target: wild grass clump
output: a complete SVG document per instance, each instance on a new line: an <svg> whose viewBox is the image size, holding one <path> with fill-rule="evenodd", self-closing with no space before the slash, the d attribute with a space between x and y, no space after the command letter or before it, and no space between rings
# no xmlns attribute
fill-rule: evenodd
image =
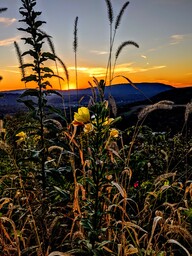
<svg viewBox="0 0 192 256"><path fill-rule="evenodd" d="M2 256L19 255L25 256L84 255L114 255L118 256L133 255L155 255L159 256L178 255L191 255L192 241L192 205L191 158L192 141L190 137L188 141L182 132L173 136L168 133L155 132L144 124L146 116L158 109L171 109L174 103L169 101L162 101L144 108L139 114L137 124L122 131L117 125L122 120L118 115L118 108L111 94L106 100L105 95L106 81L93 78L92 93L88 106L80 106L68 117L64 110L56 109L48 104L47 97L51 92L59 95L57 91L47 89L51 84L51 77L56 76L61 78L46 66L47 61L58 61L54 47L48 35L39 28L45 23L39 20L40 13L34 10L36 0L21 0L22 4L20 11L26 28L19 28L29 36L24 39L30 49L22 54L17 44L15 44L22 70L23 80L26 84L31 81L36 83L37 89L26 89L19 99L29 108L29 112L12 116L6 116L1 124L0 155L0 249ZM115 35L129 2L125 2L116 18L113 35L112 30L114 16L111 1L106 1L110 26L110 50L106 76L113 78L111 67L112 52ZM74 34L75 38L74 44L75 60L77 65L77 19L76 17ZM127 45L131 44L137 47L138 45L131 41L126 41L120 45L116 54L115 64L121 50ZM191 104L186 104L185 125L191 112ZM51 52L44 52L42 47L45 41L50 43ZM31 62L25 64L23 59L25 55L32 57ZM70 77L63 62L59 60L64 66L68 83ZM129 78L124 77L137 90Z"/></svg>

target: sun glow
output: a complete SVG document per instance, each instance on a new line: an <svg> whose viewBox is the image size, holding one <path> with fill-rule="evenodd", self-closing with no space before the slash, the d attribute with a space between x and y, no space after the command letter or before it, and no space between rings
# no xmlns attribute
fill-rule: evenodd
<svg viewBox="0 0 192 256"><path fill-rule="evenodd" d="M127 83L127 81L121 77L124 76L128 78L134 83L141 82L158 82L168 84L176 87L185 86L191 86L192 74L189 69L185 71L184 69L180 68L176 74L174 65L170 70L170 64L165 65L162 63L158 66L158 62L151 64L145 65L141 65L143 63L131 62L124 63L116 65L113 76L117 78L112 82L116 84L121 83ZM83 89L89 87L89 82L93 83L93 77L96 77L98 80L103 79L105 80L107 71L106 66L99 65L97 66L79 65L76 70L75 66L71 66L67 67L69 75L69 81L67 81L66 76L65 70L60 66L56 67L52 65L48 66L54 71L54 73L62 77L63 80L56 77L53 77L50 81L53 89L63 90L74 89ZM20 70L17 65L7 66L1 67L1 74L0 74L3 78L0 84L0 91L30 88L34 88L37 86L34 82L25 84L25 83L21 81L21 74ZM31 71L26 70L26 74L30 74ZM106 85L109 85L109 81L107 81ZM185 72L185 76L181 75ZM144 60L145 55L143 55ZM113 66L112 71L113 73Z"/></svg>

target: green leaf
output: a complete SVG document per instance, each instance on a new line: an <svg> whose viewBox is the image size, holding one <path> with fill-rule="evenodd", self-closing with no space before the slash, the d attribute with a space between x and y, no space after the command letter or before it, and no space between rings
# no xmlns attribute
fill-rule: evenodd
<svg viewBox="0 0 192 256"><path fill-rule="evenodd" d="M18 28L19 31L22 31L26 32L26 29L22 28Z"/></svg>
<svg viewBox="0 0 192 256"><path fill-rule="evenodd" d="M52 86L50 82L48 81L46 81L41 84L41 85L45 90L47 86L51 87L52 89Z"/></svg>
<svg viewBox="0 0 192 256"><path fill-rule="evenodd" d="M69 196L69 192L56 186L54 186L55 190L59 192L62 196L67 197Z"/></svg>
<svg viewBox="0 0 192 256"><path fill-rule="evenodd" d="M21 40L25 40L25 44L29 44L33 46L34 45L34 41L30 38L21 38Z"/></svg>
<svg viewBox="0 0 192 256"><path fill-rule="evenodd" d="M37 76L35 75L31 75L33 74L30 75L25 77L20 80L23 81L28 82L33 81L37 82Z"/></svg>
<svg viewBox="0 0 192 256"><path fill-rule="evenodd" d="M56 77L64 81L64 80L61 76L53 74L43 74L45 75L41 77L44 78L49 78Z"/></svg>
<svg viewBox="0 0 192 256"><path fill-rule="evenodd" d="M18 99L17 102L24 103L26 107L32 110L35 110L35 107L33 106L37 105L31 100L24 100Z"/></svg>
<svg viewBox="0 0 192 256"><path fill-rule="evenodd" d="M54 74L53 70L48 67L44 67L40 69L45 72L52 72L50 73Z"/></svg>
<svg viewBox="0 0 192 256"><path fill-rule="evenodd" d="M37 16L40 16L42 12L38 12L32 11L32 18L35 20Z"/></svg>
<svg viewBox="0 0 192 256"><path fill-rule="evenodd" d="M62 110L56 108L50 105L47 105L46 108L50 110L52 113L57 114L60 118L61 116L62 120L64 120L66 123L67 121Z"/></svg>
<svg viewBox="0 0 192 256"><path fill-rule="evenodd" d="M62 97L62 93L61 95L58 91L54 90L47 90L47 92L46 90L47 94L55 94L59 96L60 97Z"/></svg>
<svg viewBox="0 0 192 256"><path fill-rule="evenodd" d="M26 16L28 15L28 13L23 11L19 11L21 15Z"/></svg>
<svg viewBox="0 0 192 256"><path fill-rule="evenodd" d="M49 52L44 52L42 53L42 57L43 57L47 58L51 60L55 60L56 58L57 57L53 54Z"/></svg>
<svg viewBox="0 0 192 256"><path fill-rule="evenodd" d="M27 89L27 90L23 92L20 96L20 98L22 98L28 96L32 96L39 97L39 90L35 89Z"/></svg>
<svg viewBox="0 0 192 256"><path fill-rule="evenodd" d="M44 21L36 21L34 25L35 25L36 28L40 27L42 24L47 23Z"/></svg>
<svg viewBox="0 0 192 256"><path fill-rule="evenodd" d="M32 50L30 50L25 52L21 55L23 56L28 55L30 55L36 59L38 58L38 54L34 51Z"/></svg>
<svg viewBox="0 0 192 256"><path fill-rule="evenodd" d="M32 64L24 64L19 67L20 68L33 67L36 67Z"/></svg>

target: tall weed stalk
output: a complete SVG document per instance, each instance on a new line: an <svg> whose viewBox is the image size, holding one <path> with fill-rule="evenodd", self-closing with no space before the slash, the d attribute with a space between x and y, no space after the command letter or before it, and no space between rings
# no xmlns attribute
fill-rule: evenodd
<svg viewBox="0 0 192 256"><path fill-rule="evenodd" d="M36 0L21 0L23 5L20 9L20 13L24 18L18 22L22 22L28 27L22 28L17 29L24 32L30 36L22 38L25 44L30 45L30 49L21 54L16 43L15 44L19 58L21 66L20 67L22 71L23 76L22 80L26 83L30 82L34 82L38 85L36 89L29 89L24 92L20 97L20 102L23 102L29 109L33 111L34 117L38 120L40 127L36 132L40 135L41 139L41 147L39 151L39 155L41 160L41 167L42 187L43 197L45 197L46 185L45 163L46 159L46 152L44 132L44 123L46 116L45 110L47 106L47 101L46 97L51 93L59 94L53 90L48 90L47 87L52 87L48 79L55 77L62 78L57 75L47 66L44 64L48 61L55 61L57 56L53 53L43 51L44 40L49 37L39 29L45 22L39 19L41 12L35 11L34 8L36 4ZM32 61L28 63L24 64L22 60L24 56L32 57ZM30 99L24 99L29 96L36 98L36 102ZM24 70L29 70L26 76Z"/></svg>

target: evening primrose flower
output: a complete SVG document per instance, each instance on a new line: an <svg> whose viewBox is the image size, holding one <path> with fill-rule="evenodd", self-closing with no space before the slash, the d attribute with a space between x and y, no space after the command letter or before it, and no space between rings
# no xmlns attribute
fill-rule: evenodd
<svg viewBox="0 0 192 256"><path fill-rule="evenodd" d="M114 120L114 118L106 118L102 125L105 126L110 125Z"/></svg>
<svg viewBox="0 0 192 256"><path fill-rule="evenodd" d="M93 124L89 123L85 124L83 129L85 133L88 133L93 131L94 129L94 128Z"/></svg>
<svg viewBox="0 0 192 256"><path fill-rule="evenodd" d="M110 131L110 137L117 138L119 135L119 131L116 129L112 128Z"/></svg>
<svg viewBox="0 0 192 256"><path fill-rule="evenodd" d="M22 131L23 132L18 132L20 133L16 134L16 137L20 137L15 141L19 144L24 141L25 141L26 137L27 139L27 134L26 133Z"/></svg>
<svg viewBox="0 0 192 256"><path fill-rule="evenodd" d="M80 125L84 125L86 123L90 122L90 113L88 108L86 107L80 107L79 109L78 107L78 112L75 112L74 114L74 118L73 125L77 126Z"/></svg>

